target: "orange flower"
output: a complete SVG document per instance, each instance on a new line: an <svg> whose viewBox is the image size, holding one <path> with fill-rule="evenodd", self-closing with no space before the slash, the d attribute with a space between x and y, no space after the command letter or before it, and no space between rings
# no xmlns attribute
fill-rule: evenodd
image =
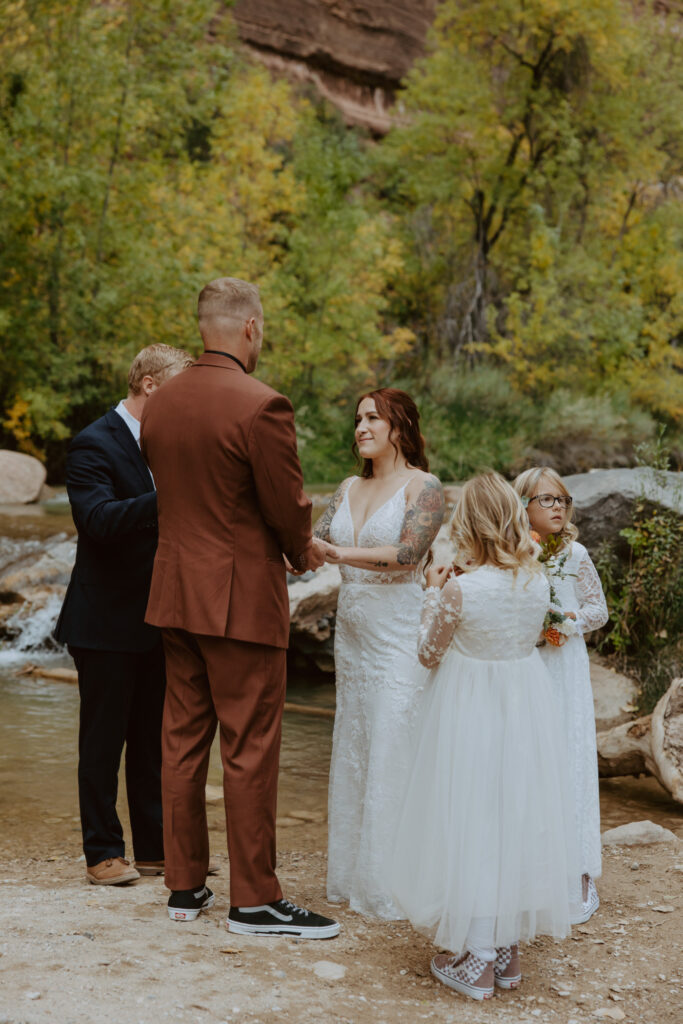
<svg viewBox="0 0 683 1024"><path fill-rule="evenodd" d="M539 534L535 530L531 530L530 533L531 537L533 541L540 545L541 543L541 539Z"/></svg>
<svg viewBox="0 0 683 1024"><path fill-rule="evenodd" d="M567 641L567 636L555 628L554 627L550 627L545 630L543 635L547 642L553 646L560 647Z"/></svg>

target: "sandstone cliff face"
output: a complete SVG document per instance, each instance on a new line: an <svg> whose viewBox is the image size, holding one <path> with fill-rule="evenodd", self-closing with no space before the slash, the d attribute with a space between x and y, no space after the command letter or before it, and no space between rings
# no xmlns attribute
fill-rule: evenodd
<svg viewBox="0 0 683 1024"><path fill-rule="evenodd" d="M241 39L265 63L274 70L302 81L310 81L341 110L348 122L365 126L375 133L386 132L390 125L390 109L398 84L423 49L426 34L432 19L436 0L237 0L235 16Z"/></svg>

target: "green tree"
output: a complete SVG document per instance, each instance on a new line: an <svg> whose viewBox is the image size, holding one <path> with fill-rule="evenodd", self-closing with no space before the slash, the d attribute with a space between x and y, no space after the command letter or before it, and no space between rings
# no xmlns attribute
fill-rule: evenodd
<svg viewBox="0 0 683 1024"><path fill-rule="evenodd" d="M6 412L5 425L25 448L62 438L97 406L135 350L153 340L186 342L192 336L190 315L177 324L182 303L175 287L180 277L186 293L192 289L191 271L168 244L158 245L157 225L175 214L161 183L177 181L181 167L192 161L188 137L192 124L208 122L231 56L221 36L206 44L206 28L214 14L214 4L200 0L177 2L56 3L19 1L5 5L0 50L0 230L4 243L0 257L0 341L4 358L0 394Z"/></svg>
<svg viewBox="0 0 683 1024"><path fill-rule="evenodd" d="M326 408L372 377L375 363L407 348L410 331L384 328L387 284L401 267L400 245L388 214L368 210L356 189L366 166L361 145L337 121L235 53L229 15L217 16L214 0L114 0L110 4L18 0L4 5L0 44L0 264L1 426L6 438L25 449L58 458L69 435L98 413L119 393L133 352L157 339L198 349L194 311L197 291L209 279L231 273L260 283L268 322L261 372L275 385L286 389L304 409Z"/></svg>
<svg viewBox="0 0 683 1024"><path fill-rule="evenodd" d="M405 122L388 138L381 165L394 208L404 212L406 232L412 243L411 274L401 293L401 313L417 333L424 354L450 366L464 355L470 360L482 354L504 365L518 390L537 397L555 387L629 390L635 400L667 417L679 417L683 402L675 371L680 370L683 215L675 186L683 168L683 64L680 36L670 23L633 10L615 0L485 0L475 3L446 0L437 13L429 55L409 74L402 100Z"/></svg>

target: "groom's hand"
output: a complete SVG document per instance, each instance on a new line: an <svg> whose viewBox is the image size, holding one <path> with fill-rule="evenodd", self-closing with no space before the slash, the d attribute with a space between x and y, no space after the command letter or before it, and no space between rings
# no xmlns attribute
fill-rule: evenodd
<svg viewBox="0 0 683 1024"><path fill-rule="evenodd" d="M314 571L324 565L326 550L330 545L316 537L312 537L311 547L304 553L297 557L294 563L290 564L285 556L285 561L288 571L295 575L301 575L308 571Z"/></svg>
<svg viewBox="0 0 683 1024"><path fill-rule="evenodd" d="M321 567L325 562L326 551L329 545L324 541L317 537L313 537L310 559L309 560L311 569L315 570Z"/></svg>

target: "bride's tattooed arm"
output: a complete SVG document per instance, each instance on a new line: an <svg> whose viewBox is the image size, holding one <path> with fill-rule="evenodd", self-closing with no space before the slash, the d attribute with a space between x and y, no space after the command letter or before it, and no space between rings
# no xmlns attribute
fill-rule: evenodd
<svg viewBox="0 0 683 1024"><path fill-rule="evenodd" d="M445 504L442 486L436 477L429 477L424 480L424 485L414 501L406 507L396 559L400 565L417 565L428 551L436 536L443 521L445 510Z"/></svg>
<svg viewBox="0 0 683 1024"><path fill-rule="evenodd" d="M344 483L342 483L337 490L329 502L324 512L318 520L313 531L314 536L329 543L330 539L329 531L332 520L338 508L344 493Z"/></svg>

